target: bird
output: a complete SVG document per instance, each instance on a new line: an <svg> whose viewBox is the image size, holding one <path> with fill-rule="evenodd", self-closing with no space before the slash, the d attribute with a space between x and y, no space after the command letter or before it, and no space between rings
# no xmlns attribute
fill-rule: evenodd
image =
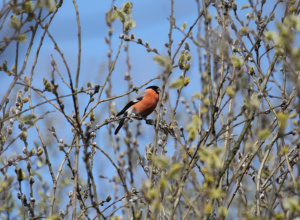
<svg viewBox="0 0 300 220"><path fill-rule="evenodd" d="M133 115L145 118L152 113L155 109L159 100L160 88L157 86L153 85L148 87L142 92L136 95L133 99L133 100L126 104L126 106L116 115L117 117L121 115L122 115L126 118L121 119L119 124L114 133L116 135L124 124L128 119L127 116Z"/></svg>

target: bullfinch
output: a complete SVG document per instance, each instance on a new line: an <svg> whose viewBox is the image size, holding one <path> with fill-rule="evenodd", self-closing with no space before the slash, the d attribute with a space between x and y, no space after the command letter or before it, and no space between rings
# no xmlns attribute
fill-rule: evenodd
<svg viewBox="0 0 300 220"><path fill-rule="evenodd" d="M133 115L145 118L150 114L153 112L157 105L159 98L160 88L157 86L152 86L148 87L142 92L136 95L133 100L128 103L116 116L120 116L120 115L124 114L123 116L125 117ZM122 118L114 134L116 135L124 124L124 122L128 120L128 118Z"/></svg>

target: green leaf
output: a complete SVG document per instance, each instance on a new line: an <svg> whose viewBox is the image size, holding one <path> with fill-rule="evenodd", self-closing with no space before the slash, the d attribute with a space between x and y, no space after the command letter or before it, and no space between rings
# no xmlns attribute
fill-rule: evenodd
<svg viewBox="0 0 300 220"><path fill-rule="evenodd" d="M208 97L207 97L203 100L203 104L206 106L209 106L210 105L210 101Z"/></svg>
<svg viewBox="0 0 300 220"><path fill-rule="evenodd" d="M243 5L241 8L241 10L246 9L252 6L249 4L246 5Z"/></svg>
<svg viewBox="0 0 300 220"><path fill-rule="evenodd" d="M274 220L282 220L286 219L284 214L281 212L277 212L272 215L272 216Z"/></svg>
<svg viewBox="0 0 300 220"><path fill-rule="evenodd" d="M116 14L111 12L110 9L106 14L106 22L108 26L109 24L109 27L114 20L115 20L116 16Z"/></svg>
<svg viewBox="0 0 300 220"><path fill-rule="evenodd" d="M193 98L199 99L200 100L202 96L200 92L197 92L193 94Z"/></svg>
<svg viewBox="0 0 300 220"><path fill-rule="evenodd" d="M23 5L23 10L26 11L24 12L28 14L33 12L33 8L32 4L30 0L26 0Z"/></svg>
<svg viewBox="0 0 300 220"><path fill-rule="evenodd" d="M184 69L187 61L187 55L183 54L180 54L178 58L178 65L180 69Z"/></svg>
<svg viewBox="0 0 300 220"><path fill-rule="evenodd" d="M233 65L237 68L241 68L243 64L243 62L239 57L234 54L231 58L232 60Z"/></svg>
<svg viewBox="0 0 300 220"><path fill-rule="evenodd" d="M277 114L278 120L279 129L284 129L286 127L288 118L289 116L288 114L281 112L280 112Z"/></svg>
<svg viewBox="0 0 300 220"><path fill-rule="evenodd" d="M156 55L154 56L153 57L154 61L161 66L163 66L167 72L171 71L172 67L170 58L169 57L169 56Z"/></svg>
<svg viewBox="0 0 300 220"><path fill-rule="evenodd" d="M193 119L192 124L194 128L199 129L201 127L202 123L201 119L197 116L199 115L194 114L193 117Z"/></svg>
<svg viewBox="0 0 300 220"><path fill-rule="evenodd" d="M268 139L271 133L272 132L268 129L261 129L263 130L259 130L258 133L258 137L263 140L264 140Z"/></svg>
<svg viewBox="0 0 300 220"><path fill-rule="evenodd" d="M296 110L295 112L292 112L289 116L289 118L293 118L297 117L298 114Z"/></svg>
<svg viewBox="0 0 300 220"><path fill-rule="evenodd" d="M169 159L168 157L163 155L158 155L160 156L155 157L155 164L160 168L165 168L169 166Z"/></svg>
<svg viewBox="0 0 300 220"><path fill-rule="evenodd" d="M220 216L225 217L227 216L228 212L227 208L222 206L218 208L218 212Z"/></svg>
<svg viewBox="0 0 300 220"><path fill-rule="evenodd" d="M193 116L193 120L188 125L187 123L186 130L190 132L189 133L188 140L191 141L195 140L197 136L198 132L196 131L201 128L202 123L201 119L195 114Z"/></svg>
<svg viewBox="0 0 300 220"><path fill-rule="evenodd" d="M159 182L159 188L162 193L168 186L168 183L166 179L160 179Z"/></svg>
<svg viewBox="0 0 300 220"><path fill-rule="evenodd" d="M217 199L222 197L223 195L222 189L218 188L216 188L218 189L214 188L210 190L209 194L210 198L212 198Z"/></svg>
<svg viewBox="0 0 300 220"><path fill-rule="evenodd" d="M190 129L189 130L188 141L190 141L190 142L195 140L197 136L197 130L194 128Z"/></svg>
<svg viewBox="0 0 300 220"><path fill-rule="evenodd" d="M235 92L231 86L230 86L226 88L226 92L229 97L232 98L235 96Z"/></svg>
<svg viewBox="0 0 300 220"><path fill-rule="evenodd" d="M213 207L211 204L206 204L206 206L204 208L204 212L207 214L212 212L214 208Z"/></svg>
<svg viewBox="0 0 300 220"><path fill-rule="evenodd" d="M51 216L46 218L46 220L60 220L61 218L57 215L53 215Z"/></svg>
<svg viewBox="0 0 300 220"><path fill-rule="evenodd" d="M177 163L173 164L169 172L168 171L168 175L170 178L174 178L178 175L180 170L184 167L184 165L180 163Z"/></svg>
<svg viewBox="0 0 300 220"><path fill-rule="evenodd" d="M174 79L171 83L170 88L176 88L177 89L178 88L182 88L184 85L184 81L181 79Z"/></svg>
<svg viewBox="0 0 300 220"><path fill-rule="evenodd" d="M26 177L26 175L24 171L20 168L16 170L17 177L19 182L23 181Z"/></svg>
<svg viewBox="0 0 300 220"><path fill-rule="evenodd" d="M183 31L187 26L187 22L184 22L182 25L181 30Z"/></svg>
<svg viewBox="0 0 300 220"><path fill-rule="evenodd" d="M190 82L190 78L188 77L184 79L184 86L187 86Z"/></svg>
<svg viewBox="0 0 300 220"><path fill-rule="evenodd" d="M214 173L216 168L221 168L222 166L222 162L221 160L223 152L224 154L224 149L218 148L213 148L201 147L198 152L199 158L200 156L200 161L204 162L205 163L205 167L209 169Z"/></svg>
<svg viewBox="0 0 300 220"><path fill-rule="evenodd" d="M202 47L202 45L200 41L193 40L193 42L196 46L201 47Z"/></svg>

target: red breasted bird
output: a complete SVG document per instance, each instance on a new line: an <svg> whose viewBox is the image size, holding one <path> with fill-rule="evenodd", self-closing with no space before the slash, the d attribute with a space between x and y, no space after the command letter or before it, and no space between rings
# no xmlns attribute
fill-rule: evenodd
<svg viewBox="0 0 300 220"><path fill-rule="evenodd" d="M129 116L133 114L136 116L139 116L145 118L150 114L153 112L157 105L159 98L160 88L156 86L150 86L145 89L142 93L137 94L132 101L131 101L115 116L119 116L123 114L124 114L124 117ZM120 121L119 125L115 131L115 135L117 134L123 125L128 119L129 118L124 118Z"/></svg>

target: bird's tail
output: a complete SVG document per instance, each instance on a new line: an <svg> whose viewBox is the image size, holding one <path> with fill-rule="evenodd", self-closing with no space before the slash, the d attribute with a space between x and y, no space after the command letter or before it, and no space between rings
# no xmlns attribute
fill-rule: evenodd
<svg viewBox="0 0 300 220"><path fill-rule="evenodd" d="M123 125L125 120L125 118L121 119L121 120L117 128L114 133L116 135L119 131Z"/></svg>

